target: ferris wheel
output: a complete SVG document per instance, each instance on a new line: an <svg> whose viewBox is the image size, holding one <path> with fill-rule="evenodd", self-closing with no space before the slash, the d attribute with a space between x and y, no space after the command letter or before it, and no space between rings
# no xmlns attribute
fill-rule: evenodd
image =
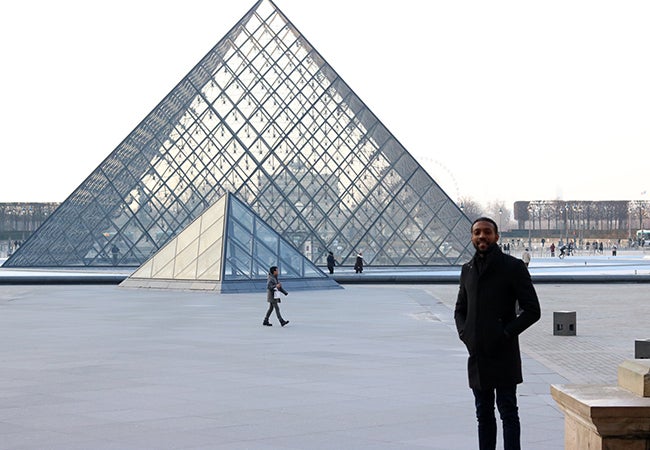
<svg viewBox="0 0 650 450"><path fill-rule="evenodd" d="M453 174L442 162L425 156L414 157L433 179L447 194L453 201L458 202L461 196L457 181Z"/></svg>

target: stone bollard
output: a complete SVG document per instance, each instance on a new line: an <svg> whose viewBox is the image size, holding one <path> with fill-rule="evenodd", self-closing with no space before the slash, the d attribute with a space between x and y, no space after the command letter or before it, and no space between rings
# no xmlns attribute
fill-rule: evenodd
<svg viewBox="0 0 650 450"><path fill-rule="evenodd" d="M646 340L635 340L635 359L650 359L650 339Z"/></svg>
<svg viewBox="0 0 650 450"><path fill-rule="evenodd" d="M551 394L565 415L565 450L613 450L617 449L638 450L650 449L650 360L636 359L623 362L618 368L618 386L590 385L551 385Z"/></svg>
<svg viewBox="0 0 650 450"><path fill-rule="evenodd" d="M553 335L566 336L575 336L577 332L576 315L576 311L554 311L553 314Z"/></svg>

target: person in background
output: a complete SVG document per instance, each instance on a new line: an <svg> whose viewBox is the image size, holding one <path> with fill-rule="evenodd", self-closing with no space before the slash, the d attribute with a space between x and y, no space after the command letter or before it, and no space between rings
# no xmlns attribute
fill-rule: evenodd
<svg viewBox="0 0 650 450"><path fill-rule="evenodd" d="M363 253L359 252L356 257L355 263L354 267L355 273L362 273L363 271L363 259L362 254Z"/></svg>
<svg viewBox="0 0 650 450"><path fill-rule="evenodd" d="M113 244L111 248L112 259L112 263L114 266L118 264L118 259L120 251L118 247L114 244Z"/></svg>
<svg viewBox="0 0 650 450"><path fill-rule="evenodd" d="M334 268L337 264L337 262L334 257L333 253L330 251L328 252L327 261L327 267L329 271L330 275L334 273Z"/></svg>
<svg viewBox="0 0 650 450"><path fill-rule="evenodd" d="M525 248L524 252L522 254L522 258L521 258L524 263L526 267L528 267L531 260L531 255L528 248Z"/></svg>

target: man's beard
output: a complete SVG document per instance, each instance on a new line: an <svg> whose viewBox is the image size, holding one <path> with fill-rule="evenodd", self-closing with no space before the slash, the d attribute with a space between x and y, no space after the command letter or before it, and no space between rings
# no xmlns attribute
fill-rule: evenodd
<svg viewBox="0 0 650 450"><path fill-rule="evenodd" d="M487 244L487 248L486 246L484 250L480 250L479 245L483 242L479 242L479 244L475 244L476 243L472 242L474 247L476 251L479 255L483 256L489 253L494 249L497 244L495 243Z"/></svg>

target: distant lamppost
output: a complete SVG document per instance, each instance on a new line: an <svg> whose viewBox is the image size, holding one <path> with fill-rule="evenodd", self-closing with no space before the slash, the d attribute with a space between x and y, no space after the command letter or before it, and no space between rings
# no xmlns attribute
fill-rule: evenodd
<svg viewBox="0 0 650 450"><path fill-rule="evenodd" d="M531 245L531 229L532 228L528 227L528 245L529 249ZM529 213L529 218L531 217L532 211L532 207L530 206L529 205L527 209ZM534 219L533 217L532 223L533 229L534 227Z"/></svg>
<svg viewBox="0 0 650 450"><path fill-rule="evenodd" d="M639 229L642 230L644 229L643 224L643 215L644 217L643 205L640 201L638 204L639 208Z"/></svg>
<svg viewBox="0 0 650 450"><path fill-rule="evenodd" d="M627 208L628 216L628 246L632 239L631 228L631 224L633 208L630 202L628 202L628 210Z"/></svg>
<svg viewBox="0 0 650 450"><path fill-rule="evenodd" d="M503 228L502 227L501 223L502 213L503 213L502 208L499 208L499 229Z"/></svg>
<svg viewBox="0 0 650 450"><path fill-rule="evenodd" d="M573 205L572 209L573 213L573 217L576 217L576 222L574 232L574 236L576 236L577 243L575 244L580 245L581 243L583 234L582 230L583 208L581 205Z"/></svg>
<svg viewBox="0 0 650 450"><path fill-rule="evenodd" d="M645 228L643 222L645 211L647 204L645 200L641 200L638 202L639 208L639 218L640 224L639 228L642 230L646 229ZM643 190L640 194L642 198L646 195L647 191Z"/></svg>
<svg viewBox="0 0 650 450"><path fill-rule="evenodd" d="M565 216L565 245L568 245L568 214L569 208L568 204L565 204L564 208Z"/></svg>
<svg viewBox="0 0 650 450"><path fill-rule="evenodd" d="M532 226L532 230L534 233L535 229L535 216L537 212L542 212L537 204L531 204L528 206L528 210L531 218ZM531 235L531 228L529 228L528 244L528 248L532 251Z"/></svg>

